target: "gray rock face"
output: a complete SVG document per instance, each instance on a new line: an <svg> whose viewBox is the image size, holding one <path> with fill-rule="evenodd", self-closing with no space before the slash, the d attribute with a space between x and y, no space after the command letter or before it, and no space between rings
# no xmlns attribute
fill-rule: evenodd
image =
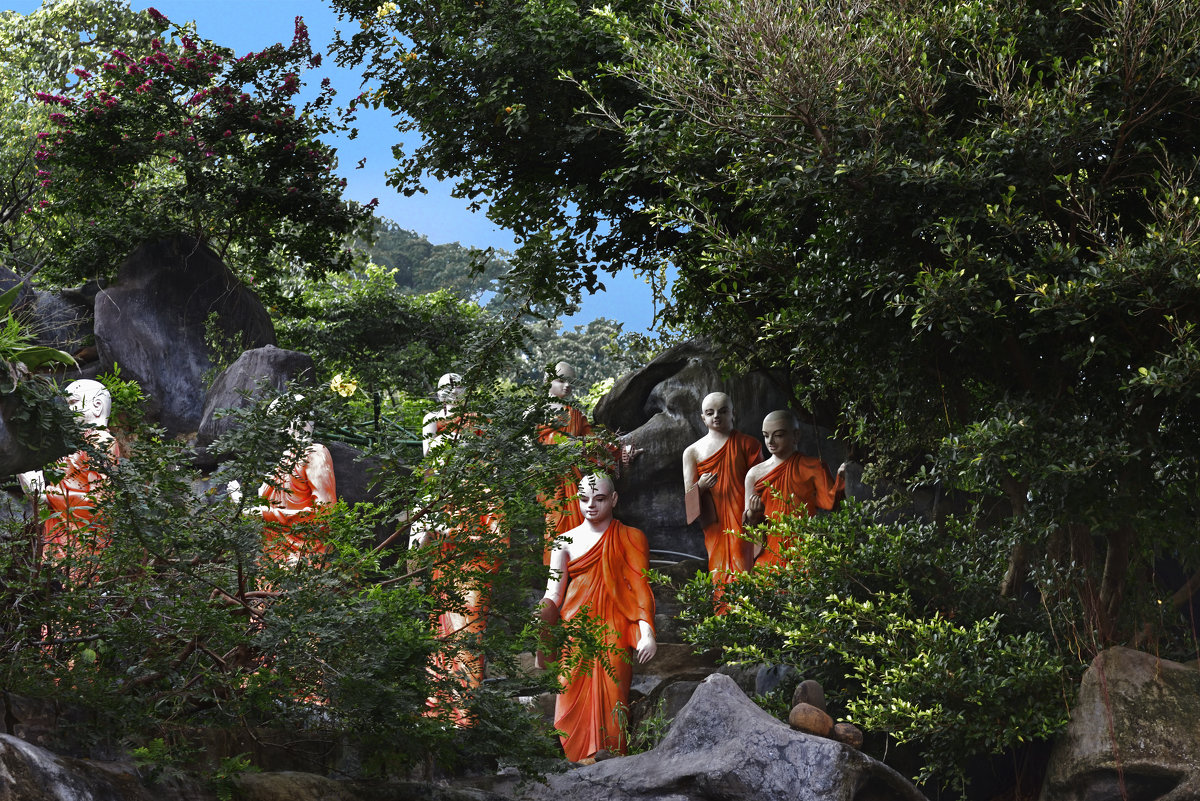
<svg viewBox="0 0 1200 801"><path fill-rule="evenodd" d="M1200 669L1125 648L1112 648L1099 654L1085 674L1066 730L1056 739L1040 797L1041 801L1116 801L1120 799L1178 801L1200 797Z"/></svg>
<svg viewBox="0 0 1200 801"><path fill-rule="evenodd" d="M205 448L222 435L228 432L233 423L230 418L217 416L219 411L227 409L240 409L252 404L263 388L282 391L290 381L314 379L315 371L312 358L305 353L277 348L272 344L242 352L233 363L218 375L205 396L196 444Z"/></svg>
<svg viewBox="0 0 1200 801"><path fill-rule="evenodd" d="M715 674L702 682L659 746L644 754L608 760L550 778L546 784L530 788L523 797L533 799L584 801L623 801L627 799L655 799L659 801L771 801L775 799L791 801L922 801L926 798L894 770L845 745L792 730L754 705L729 677Z"/></svg>
<svg viewBox="0 0 1200 801"><path fill-rule="evenodd" d="M252 291L242 286L211 250L190 238L178 237L139 247L120 268L115 284L97 294L95 309L95 331L100 363L107 367L119 363L123 378L137 380L149 397L148 417L159 422L172 436L197 432L204 412L204 374L214 366L205 338L206 324L212 315L223 337L241 350L273 344L276 337L268 313Z"/></svg>
<svg viewBox="0 0 1200 801"><path fill-rule="evenodd" d="M70 452L65 442L48 439L42 444L35 442L31 445L23 441L9 421L15 407L14 399L0 396L0 476L6 476L30 470L39 469ZM66 404L65 400L59 400L55 403ZM6 375L3 380L8 380Z"/></svg>
<svg viewBox="0 0 1200 801"><path fill-rule="evenodd" d="M66 291L35 291L32 307L31 330L38 344L55 348L76 355L86 348L94 333L92 306L84 301L81 293Z"/></svg>
<svg viewBox="0 0 1200 801"><path fill-rule="evenodd" d="M0 266L0 294L8 291L18 284L21 280L21 276L7 267ZM25 284L24 288L18 292L17 296L13 305L14 308L20 307L28 302L29 297L32 291L28 284Z"/></svg>
<svg viewBox="0 0 1200 801"><path fill-rule="evenodd" d="M756 438L761 438L761 422L768 412L787 407L789 400L779 377L763 373L724 378L711 348L702 340L692 340L667 350L642 369L622 377L594 409L595 420L615 431L630 432L629 438L646 451L634 461L621 484L617 517L627 524L643 529L652 549L676 551L706 558L702 531L698 524L687 525L681 474L683 450L706 432L700 414L702 399L711 392L724 391L733 401L736 428ZM802 452L822 458L833 470L842 462L843 449L828 438L827 432L805 425L799 447Z"/></svg>
<svg viewBox="0 0 1200 801"><path fill-rule="evenodd" d="M63 799L88 799L92 801L150 801L154 796L142 786L131 766L122 766L60 757L11 735L3 734L0 738L0 801L59 801Z"/></svg>

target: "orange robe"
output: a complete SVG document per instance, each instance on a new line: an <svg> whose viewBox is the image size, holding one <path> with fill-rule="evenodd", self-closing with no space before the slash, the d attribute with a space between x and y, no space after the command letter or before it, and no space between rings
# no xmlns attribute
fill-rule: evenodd
<svg viewBox="0 0 1200 801"><path fill-rule="evenodd" d="M501 561L479 554L452 568L451 572L459 578L450 584L455 598L443 597L438 605L442 608L433 622L438 640L450 641L461 637L473 638L481 636L487 627L487 616L490 604L491 576L499 571ZM434 674L451 676L459 688L441 691L426 700L431 717L446 714L456 726L469 726L472 721L465 707L464 696L482 683L485 669L484 657L476 650L473 642L465 642L452 651L452 656L435 653L431 668ZM451 563L458 558L459 543L477 543L484 538L494 538L500 535L498 513L488 513L478 517L478 525L467 525L449 532L441 542L439 564L432 570L435 583L445 581L448 575L441 562ZM507 547L507 537L501 541Z"/></svg>
<svg viewBox="0 0 1200 801"><path fill-rule="evenodd" d="M326 446L314 442L303 460L298 463L291 474L283 478L276 487L267 486L261 495L273 507L263 511L263 518L267 525L267 553L273 558L285 560L296 554L324 554L327 546L310 528L302 533L292 533L292 527L301 524L311 523L319 518L321 505L333 503L336 499L336 484L331 454ZM296 515L284 515L281 510L310 510L305 513Z"/></svg>
<svg viewBox="0 0 1200 801"><path fill-rule="evenodd" d="M747 571L753 562L749 544L740 537L745 499L745 477L750 467L762 461L762 447L759 440L735 429L721 448L711 456L697 463L696 472L692 478L694 484L703 473L715 473L718 481L709 491L716 513L716 519L704 527L704 537L709 569L718 583L727 583L735 574Z"/></svg>
<svg viewBox="0 0 1200 801"><path fill-rule="evenodd" d="M839 493L844 490L844 477L839 477L836 483L824 464L818 459L796 452L755 484L755 491L763 499L765 518L770 519L793 513L803 508L808 516L813 516L818 508L828 510L832 509ZM759 555L755 565L781 565L783 561L780 555L784 549L794 544L795 538L772 533L768 538L764 551Z"/></svg>
<svg viewBox="0 0 1200 801"><path fill-rule="evenodd" d="M105 544L101 526L94 518L94 503L91 496L100 491L106 479L105 475L92 467L86 452L81 450L74 453L59 462L58 467L64 471L64 478L55 486L63 492L46 492L43 496L51 513L43 525L43 553L48 560L60 561L70 553L79 550L78 532L93 527L95 536L92 546L87 549L89 553L94 553ZM110 439L108 445L109 455L114 462L121 456L115 439Z"/></svg>
<svg viewBox="0 0 1200 801"><path fill-rule="evenodd" d="M554 539L584 523L578 502L578 483L583 476L579 468L572 468L571 472L558 480L554 496L545 500L547 528L547 541L544 548L543 563L548 566ZM543 428L539 436L539 442L548 445L560 443L567 436L578 438L589 435L592 429L583 413L568 405L564 410L568 415L563 426Z"/></svg>
<svg viewBox="0 0 1200 801"><path fill-rule="evenodd" d="M605 621L609 630L609 663L616 680L606 672L599 659L581 665L566 683L566 689L555 700L555 727L565 733L561 739L568 760L577 762L603 749L622 754L626 749L625 731L616 709L627 706L632 674L631 652L640 638L638 620L645 620L653 627L655 603L649 584L643 572L648 566L648 544L643 532L613 520L598 542L585 554L569 562L566 569L566 591L560 608L562 619L569 620L579 613Z"/></svg>

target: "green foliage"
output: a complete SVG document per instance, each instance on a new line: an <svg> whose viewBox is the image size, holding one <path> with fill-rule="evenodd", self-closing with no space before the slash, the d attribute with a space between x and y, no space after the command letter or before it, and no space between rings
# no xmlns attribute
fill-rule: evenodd
<svg viewBox="0 0 1200 801"><path fill-rule="evenodd" d="M139 384L132 380L125 380L120 377L120 364L114 363L111 373L100 374L96 377L110 392L112 403L112 419L131 429L137 428L143 421L143 407L146 397Z"/></svg>
<svg viewBox="0 0 1200 801"><path fill-rule="evenodd" d="M525 676L516 657L533 643L533 629L526 630L528 587L546 579L539 559L543 520L528 482L535 449L509 463L471 450L475 476L512 490L502 515L506 526L525 525L502 538L456 539L457 548L434 546L414 554L413 569L368 537L378 526L406 537L394 521L409 509L440 518L447 532L471 517L471 503L495 504L495 498L454 497L451 511L445 481L472 472L451 453L439 465L443 478L401 468L394 455L404 450L381 438L376 454L390 465L380 506L332 507L318 532L332 550L285 564L264 556L262 517L245 512L257 502L251 490L237 502L219 489L232 477L247 489L290 464L281 454L304 452L285 432L293 418L338 420L342 398L307 389L303 400L286 393L238 413L237 426L217 447L231 457L220 474L205 482L192 471L189 452L152 430L139 430L127 457L112 465L102 452L89 451L90 462L109 477L102 492L93 497L102 526L85 529L64 559L53 562L32 547L36 529L11 530L0 557L5 583L0 641L6 653L0 683L13 691L94 709L93 734L172 742L194 726L248 726L302 733L305 738L331 742L353 731L371 763L406 771L429 757L449 769L504 759L536 772L551 755L553 743L513 696L556 679ZM460 607L463 583L490 584L489 626L484 634L437 639L431 622L436 612ZM496 680L467 689L448 674L428 669L467 653L483 653ZM488 419L529 427L527 397L497 407ZM469 728L454 726L449 707L430 711L428 698L451 698L477 722ZM501 561L503 572L482 574L473 567L483 560ZM422 487L445 499L435 504ZM518 444L528 434L507 433Z"/></svg>
<svg viewBox="0 0 1200 801"><path fill-rule="evenodd" d="M48 111L46 127L30 134L42 198L27 212L46 252L45 275L59 281L108 274L133 247L145 241L184 232L210 245L269 295L281 264L299 264L310 276L349 265L343 243L369 216L369 210L349 206L340 199L342 181L333 176L334 152L317 138L337 127L329 115L331 92L326 85L318 98L297 109L301 72L321 58L312 54L302 22L290 46L279 44L241 57L173 24L152 9L137 16L122 5L115 10L139 30L149 32L121 47L80 46L74 81L64 88L35 92Z"/></svg>
<svg viewBox="0 0 1200 801"><path fill-rule="evenodd" d="M1147 585L1132 579L1159 553L1173 553L1192 570L1200 566L1188 532L1200 486L1196 327L1200 288L1193 269L1198 232L1196 129L1182 122L1200 106L1199 13L1177 3L966 3L948 15L943 3L787 6L760 1L704 0L681 13L666 5L654 15L601 14L627 49L613 69L645 92L648 102L616 119L641 170L662 180L671 191L648 207L680 272L669 317L720 342L738 365L788 366L803 406L841 409L839 424L871 460L874 478L904 484L914 480L985 494L1006 507L1026 546L1005 588L1014 592L1029 568L1073 561L1084 634L1094 648L1124 640L1140 623L1133 612Z"/></svg>
<svg viewBox="0 0 1200 801"><path fill-rule="evenodd" d="M248 755L243 754L223 759L220 765L210 778L210 782L219 801L233 801L236 797L236 779L239 775L249 772L256 772L257 770L251 763Z"/></svg>
<svg viewBox="0 0 1200 801"><path fill-rule="evenodd" d="M54 348L34 345L26 326L14 314L12 308L24 284L19 282L14 286L0 295L0 313L3 317L3 321L0 325L0 359L8 369L13 385L8 391L13 391L18 380L17 364L22 365L25 370L34 370L52 362L73 366L76 362L70 355Z"/></svg>
<svg viewBox="0 0 1200 801"><path fill-rule="evenodd" d="M420 191L423 176L457 180L456 194L469 199L521 242L508 280L515 293L537 302L554 301L600 286L599 271L642 260L642 249L653 250L657 235L639 206L663 189L634 168L619 134L598 124L585 107L589 97L577 84L560 78L564 72L604 92L619 115L642 98L630 81L608 77L599 65L622 58L619 40L610 34L591 12L605 4L571 0L531 3L509 0L476 4L473 0L401 0L379 4L373 0L335 0L332 7L355 23L333 49L341 65L359 66L366 81L377 88L362 95L357 102L395 111L401 131L420 131L422 144L410 153L397 148L400 166L388 180L407 195ZM639 13L648 5L625 0L611 5L622 13Z"/></svg>
<svg viewBox="0 0 1200 801"><path fill-rule="evenodd" d="M279 321L278 329L281 345L309 352L323 372L323 379L339 373L355 377L369 396L380 397L403 391L412 396L432 397L438 376L465 361L466 354L494 333L498 324L471 301L461 300L446 289L421 295L408 294L396 283L395 270L373 265L353 274L331 275L318 282L309 282L295 301L297 313Z"/></svg>
<svg viewBox="0 0 1200 801"><path fill-rule="evenodd" d="M378 217L373 220L372 241L366 252L375 263L392 269L397 283L407 291L416 294L432 293L441 290L447 290L460 299L479 302L485 293L495 294L500 288L499 281L508 269L506 255L478 251L457 244L431 244L426 237L401 227L393 221Z"/></svg>
<svg viewBox="0 0 1200 801"><path fill-rule="evenodd" d="M979 535L976 520L950 518L939 525L916 522L877 523L879 510L848 503L839 512L815 518L787 518L770 525L800 538L785 567L748 573L727 587L722 597L729 613L714 617L708 575L702 574L684 589L690 641L704 647L722 646L727 660L791 664L823 685L832 714L916 748L924 763L918 779L934 786L950 784L963 791L964 769L970 758L1049 738L1066 722L1069 683L1087 664L1051 631L1062 610L1031 611L996 596L995 589L1004 569L1003 548ZM786 715L786 698L775 711Z"/></svg>
<svg viewBox="0 0 1200 801"><path fill-rule="evenodd" d="M577 325L571 330L564 330L561 321L554 319L533 321L527 325L527 341L508 377L515 382L544 383L546 371L559 361L567 361L576 369L578 377L573 386L574 395L586 395L595 383L620 377L625 373L643 366L655 356L658 346L644 335L624 332L622 323L606 318L598 318L586 324Z"/></svg>

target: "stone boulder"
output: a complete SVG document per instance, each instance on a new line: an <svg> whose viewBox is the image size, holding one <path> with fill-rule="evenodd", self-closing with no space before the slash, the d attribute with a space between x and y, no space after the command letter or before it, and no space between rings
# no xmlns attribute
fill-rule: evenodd
<svg viewBox="0 0 1200 801"><path fill-rule="evenodd" d="M313 359L306 353L278 348L271 344L244 352L214 380L205 397L197 437L197 446L204 450L233 426L233 419L218 414L224 410L244 408L253 404L265 390L283 391L290 382L299 381L311 383L315 375ZM201 464L215 464L215 459L205 456L201 458Z"/></svg>
<svg viewBox="0 0 1200 801"><path fill-rule="evenodd" d="M6 267L0 266L0 295L8 291L18 284L22 282L22 277L12 270ZM13 304L12 308L19 308L27 304L32 293L32 290L28 283L25 283L22 289L18 291L17 296Z"/></svg>
<svg viewBox="0 0 1200 801"><path fill-rule="evenodd" d="M86 293L86 289L44 291L35 290L31 307L30 327L37 343L71 353L82 364L95 358L93 307L95 295Z"/></svg>
<svg viewBox="0 0 1200 801"><path fill-rule="evenodd" d="M271 772L243 772L219 781L200 776L167 773L152 780L141 775L132 763L64 757L7 734L0 734L0 801L217 801L222 798L236 798L240 801L507 801L502 796L471 788L457 788L410 781L355 781L335 780L317 774L287 771Z"/></svg>
<svg viewBox="0 0 1200 801"><path fill-rule="evenodd" d="M1056 738L1040 797L1041 801L1117 801L1121 799L1200 799L1200 669L1118 646L1098 654L1084 676L1066 730Z"/></svg>
<svg viewBox="0 0 1200 801"><path fill-rule="evenodd" d="M854 749L834 741L798 732L767 714L748 699L730 678L716 673L700 684L658 747L643 754L606 760L549 778L547 782L516 793L519 797L534 801L569 798L573 801L624 801L628 799L668 799L672 801L784 801L924 801L925 797L896 771Z"/></svg>
<svg viewBox="0 0 1200 801"><path fill-rule="evenodd" d="M71 452L66 441L57 437L46 436L32 442L23 440L12 421L13 416L18 410L18 399L14 396L0 396L0 476L7 476L44 467ZM67 402L61 398L54 401L65 407ZM0 381L8 381L8 376L4 375Z"/></svg>
<svg viewBox="0 0 1200 801"><path fill-rule="evenodd" d="M620 485L619 519L646 532L652 549L674 551L706 558L702 531L698 524L687 525L680 471L683 450L706 432L699 412L703 398L712 391L725 391L733 401L735 427L756 438L761 438L761 422L768 412L789 406L789 395L782 375L758 372L737 376L723 376L713 349L704 340L692 340L666 350L645 367L621 378L593 410L596 421L615 431L629 432L629 438L646 451L632 463ZM800 451L821 457L834 470L843 460L843 449L828 438L828 431L803 425Z"/></svg>
<svg viewBox="0 0 1200 801"><path fill-rule="evenodd" d="M212 318L221 338L242 350L275 344L274 330L268 313L254 293L242 285L211 249L190 238L181 236L141 246L131 254L121 266L114 284L98 292L95 305L95 334L100 363L107 369L119 363L122 378L136 380L148 396L147 417L161 424L170 435L191 435L197 431L203 417L206 375L214 368L213 356L206 342L206 331Z"/></svg>

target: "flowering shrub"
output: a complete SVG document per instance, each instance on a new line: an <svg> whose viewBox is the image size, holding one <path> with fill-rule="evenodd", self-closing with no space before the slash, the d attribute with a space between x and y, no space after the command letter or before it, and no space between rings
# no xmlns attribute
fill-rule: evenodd
<svg viewBox="0 0 1200 801"><path fill-rule="evenodd" d="M333 91L325 81L317 98L299 106L302 70L319 63L320 56L312 53L303 21L297 17L294 41L235 57L233 51L199 39L151 8L146 11L160 32L143 51L113 49L95 72L79 67L72 72L79 79L69 94L37 93L37 98L52 109L50 130L39 133L37 159L42 162L48 202L37 212L72 221L53 229L55 261L47 270L61 280L112 269L128 251L143 240L179 233L195 235L223 256L236 252L235 267L257 279L270 279L273 266L286 262L302 263L315 274L345 265L342 243L369 214L371 209L351 206L340 198L344 182L334 175L335 151L317 138L339 126L329 115Z"/></svg>

